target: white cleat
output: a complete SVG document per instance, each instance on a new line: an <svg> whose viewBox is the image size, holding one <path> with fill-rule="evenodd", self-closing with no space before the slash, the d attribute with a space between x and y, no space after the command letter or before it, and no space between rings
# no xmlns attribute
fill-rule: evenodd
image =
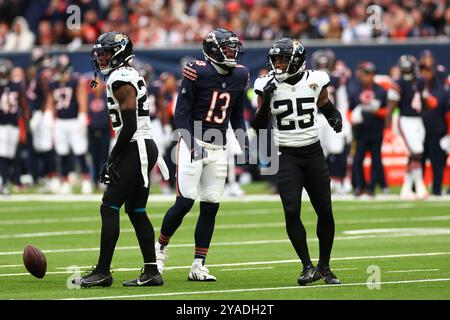
<svg viewBox="0 0 450 320"><path fill-rule="evenodd" d="M93 188L92 183L88 180L84 180L82 181L81 192L83 194L92 194L93 190Z"/></svg>
<svg viewBox="0 0 450 320"><path fill-rule="evenodd" d="M68 194L72 194L72 189L71 185L67 182L64 182L61 186L59 192L59 194L68 195Z"/></svg>
<svg viewBox="0 0 450 320"><path fill-rule="evenodd" d="M195 261L192 265L191 271L189 272L188 279L190 281L216 281L216 277L210 274L209 275L209 271L206 266L205 266L200 263L196 262Z"/></svg>
<svg viewBox="0 0 450 320"><path fill-rule="evenodd" d="M158 270L161 275L163 274L164 267L167 260L168 259L167 246L163 246L157 241L155 244L155 249L156 261Z"/></svg>

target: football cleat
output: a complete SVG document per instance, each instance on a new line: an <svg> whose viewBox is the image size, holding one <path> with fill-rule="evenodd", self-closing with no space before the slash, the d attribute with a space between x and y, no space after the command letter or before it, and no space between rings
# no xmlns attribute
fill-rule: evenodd
<svg viewBox="0 0 450 320"><path fill-rule="evenodd" d="M163 274L164 267L167 260L168 259L167 246L163 246L157 241L155 244L155 249L156 261L158 270L161 275Z"/></svg>
<svg viewBox="0 0 450 320"><path fill-rule="evenodd" d="M88 287L98 286L103 287L109 287L113 284L113 279L111 273L105 274L101 273L97 271L93 270L92 272L80 278L76 278L72 280L72 284L87 288Z"/></svg>
<svg viewBox="0 0 450 320"><path fill-rule="evenodd" d="M206 266L203 265L195 261L192 265L191 271L189 272L188 279L190 281L216 281L216 277L210 274L209 275L209 271Z"/></svg>
<svg viewBox="0 0 450 320"><path fill-rule="evenodd" d="M321 270L317 269L317 272L321 278L325 281L326 284L338 284L342 283L340 281L328 267L327 269Z"/></svg>
<svg viewBox="0 0 450 320"><path fill-rule="evenodd" d="M306 266L304 267L300 276L297 281L300 286L305 286L320 279L322 277L314 266L310 265L311 266Z"/></svg>
<svg viewBox="0 0 450 320"><path fill-rule="evenodd" d="M136 279L135 279L128 281L122 283L122 285L126 287L147 286L162 286L164 282L162 277L160 273L154 274L150 274L144 273L142 269L141 271L141 275Z"/></svg>

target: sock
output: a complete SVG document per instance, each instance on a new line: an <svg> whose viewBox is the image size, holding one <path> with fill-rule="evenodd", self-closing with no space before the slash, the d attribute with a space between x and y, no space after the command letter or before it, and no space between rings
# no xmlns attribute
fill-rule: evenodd
<svg viewBox="0 0 450 320"><path fill-rule="evenodd" d="M80 166L81 173L87 175L89 174L89 171L86 160L86 156L84 155L78 155L80 156L76 156L78 162Z"/></svg>
<svg viewBox="0 0 450 320"><path fill-rule="evenodd" d="M61 172L62 176L67 177L69 173L71 170L71 159L70 155L66 156L60 156L61 162Z"/></svg>
<svg viewBox="0 0 450 320"><path fill-rule="evenodd" d="M127 212L130 220L135 230L136 236L137 236L144 262L144 272L147 273L154 274L158 272L156 265L156 260L154 246L154 229L145 211L140 212Z"/></svg>
<svg viewBox="0 0 450 320"><path fill-rule="evenodd" d="M162 234L160 234L158 241L158 242L161 246L161 250L169 244L170 238L170 237L165 236Z"/></svg>
<svg viewBox="0 0 450 320"><path fill-rule="evenodd" d="M187 198L181 197L177 197L174 205L169 209L164 217L160 233L165 236L158 238L162 240L161 244L167 243L170 238L175 232L181 224L184 217L190 210L194 204L194 200Z"/></svg>
<svg viewBox="0 0 450 320"><path fill-rule="evenodd" d="M8 177L8 170L7 159L2 157L0 157L0 172L1 182L3 186L5 186L7 185Z"/></svg>
<svg viewBox="0 0 450 320"><path fill-rule="evenodd" d="M300 217L300 201L298 197L297 193L292 193L285 195L283 202L284 213L285 217L286 229L288 236L294 248L304 267L312 265L309 253L307 241L306 236L306 231Z"/></svg>
<svg viewBox="0 0 450 320"><path fill-rule="evenodd" d="M319 240L319 261L317 265L318 269L323 270L329 268L329 264L331 252L333 244L334 237L335 231L335 225L333 216L331 206L329 208L325 208L320 212L318 212L317 233Z"/></svg>
<svg viewBox="0 0 450 320"><path fill-rule="evenodd" d="M119 221L119 208L112 208L103 204L102 203L100 210L102 221L101 235L100 252L99 259L96 267L96 271L106 274L110 272L110 267L113 255L117 241L119 237L120 230Z"/></svg>
<svg viewBox="0 0 450 320"><path fill-rule="evenodd" d="M200 212L195 231L195 259L201 259L205 260L213 233L215 224L215 218L219 208L219 203L213 203L201 201L200 204Z"/></svg>

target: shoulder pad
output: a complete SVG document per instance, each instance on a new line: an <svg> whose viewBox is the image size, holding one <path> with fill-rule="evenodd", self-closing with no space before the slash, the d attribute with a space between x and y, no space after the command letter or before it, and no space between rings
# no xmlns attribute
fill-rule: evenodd
<svg viewBox="0 0 450 320"><path fill-rule="evenodd" d="M266 74L268 75L258 77L255 81L254 84L254 90L256 94L261 95L265 86L273 77L271 74Z"/></svg>
<svg viewBox="0 0 450 320"><path fill-rule="evenodd" d="M330 77L327 72L318 70L311 70L310 79L316 81L319 86L322 87L329 85L330 81Z"/></svg>
<svg viewBox="0 0 450 320"><path fill-rule="evenodd" d="M131 68L126 67L122 67L115 70L110 74L107 81L109 85L110 85L116 81L128 82L132 83L137 82L140 76L138 72Z"/></svg>

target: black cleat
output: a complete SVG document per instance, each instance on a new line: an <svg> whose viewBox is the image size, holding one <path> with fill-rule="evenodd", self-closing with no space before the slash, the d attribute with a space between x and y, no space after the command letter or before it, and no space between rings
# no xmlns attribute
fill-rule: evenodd
<svg viewBox="0 0 450 320"><path fill-rule="evenodd" d="M140 276L136 279L135 279L128 281L123 282L122 285L126 287L150 286L162 286L164 282L164 281L160 273L154 274L149 274L142 272Z"/></svg>
<svg viewBox="0 0 450 320"><path fill-rule="evenodd" d="M315 267L311 265L312 266L308 266L304 267L300 276L298 279L298 284L301 286L305 286L310 283L314 282L320 279L321 277L319 273Z"/></svg>
<svg viewBox="0 0 450 320"><path fill-rule="evenodd" d="M105 287L109 287L113 284L113 279L111 273L105 274L101 273L97 271L93 270L92 272L80 278L77 278L72 280L72 284L76 285L80 285L82 287L86 288L96 286Z"/></svg>
<svg viewBox="0 0 450 320"><path fill-rule="evenodd" d="M342 283L340 281L329 268L328 269L320 270L318 268L317 272L320 276L325 282L327 284L338 284Z"/></svg>

